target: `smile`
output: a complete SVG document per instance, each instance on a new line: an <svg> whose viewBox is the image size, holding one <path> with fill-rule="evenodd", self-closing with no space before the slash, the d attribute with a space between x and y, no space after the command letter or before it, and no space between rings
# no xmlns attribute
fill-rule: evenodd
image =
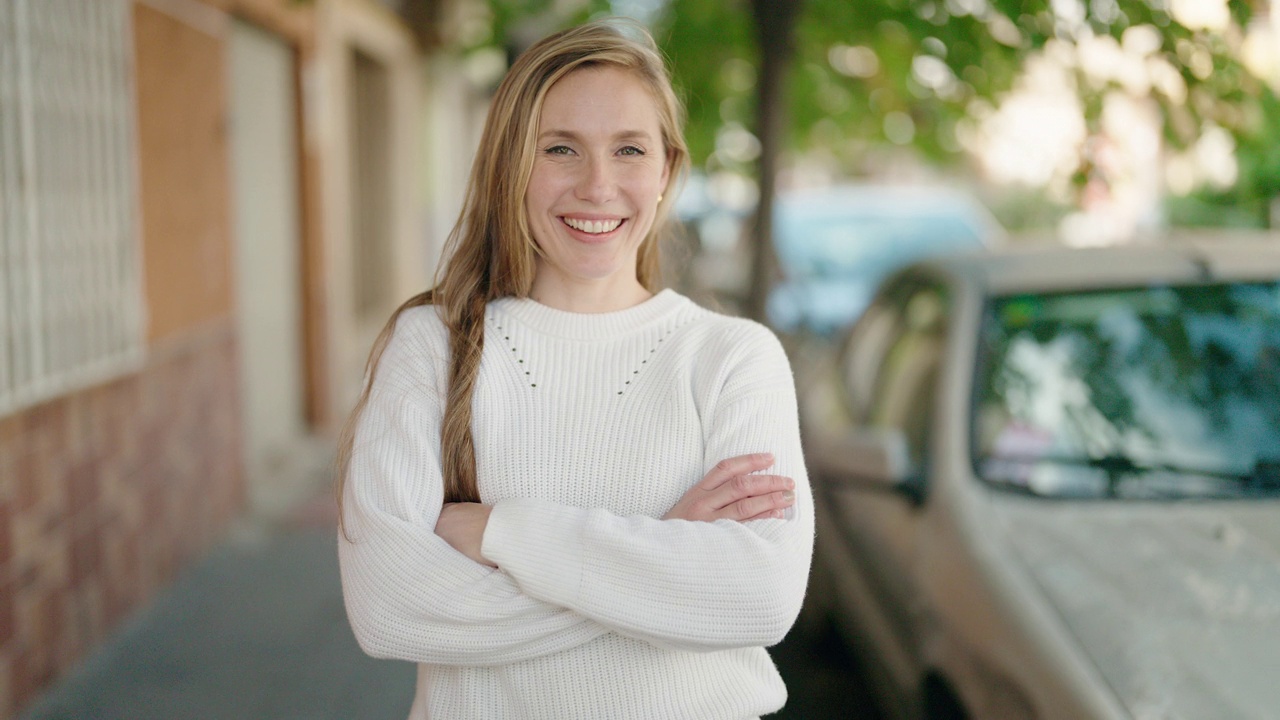
<svg viewBox="0 0 1280 720"><path fill-rule="evenodd" d="M570 227L581 232L592 234L604 234L612 232L616 229L623 223L623 219L595 220L582 220L566 217L561 217L562 221Z"/></svg>

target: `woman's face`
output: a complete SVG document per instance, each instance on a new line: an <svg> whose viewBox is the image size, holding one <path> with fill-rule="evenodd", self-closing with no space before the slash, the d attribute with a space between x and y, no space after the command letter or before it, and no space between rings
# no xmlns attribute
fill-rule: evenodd
<svg viewBox="0 0 1280 720"><path fill-rule="evenodd" d="M577 69L556 82L546 94L538 124L533 168L525 198L529 227L542 252L536 263L535 294L564 296L577 291L634 293L639 284L636 276L637 250L653 225L659 197L667 183L668 166L656 104L643 82L630 72L605 66Z"/></svg>

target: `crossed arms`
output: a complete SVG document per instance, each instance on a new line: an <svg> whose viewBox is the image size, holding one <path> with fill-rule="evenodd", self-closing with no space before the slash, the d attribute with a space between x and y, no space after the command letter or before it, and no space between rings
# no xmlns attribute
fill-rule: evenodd
<svg viewBox="0 0 1280 720"><path fill-rule="evenodd" d="M792 624L802 599L812 544L812 507L800 454L794 394L780 346L767 366L743 377L778 377L778 381L727 385L711 418L705 444L706 457L722 459L661 518L631 517L532 499L505 500L494 506L443 504L439 457L439 408L423 396L375 386L362 416L348 476L345 523L351 540L339 542L347 611L358 640L368 654L426 663L469 665L505 664L561 652L611 631L663 647L700 651L775 644ZM773 465L776 475L750 474ZM774 457L758 455L768 445ZM781 519L774 512L792 505Z"/></svg>

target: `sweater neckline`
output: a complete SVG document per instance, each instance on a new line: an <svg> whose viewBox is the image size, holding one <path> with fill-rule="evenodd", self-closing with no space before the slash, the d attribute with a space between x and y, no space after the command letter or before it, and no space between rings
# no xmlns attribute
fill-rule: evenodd
<svg viewBox="0 0 1280 720"><path fill-rule="evenodd" d="M491 303L495 308L511 316L523 324L539 332L573 340L591 340L621 336L635 332L666 318L685 303L683 296L670 289L664 289L645 301L623 310L601 313L577 313L556 309L528 298L504 298Z"/></svg>

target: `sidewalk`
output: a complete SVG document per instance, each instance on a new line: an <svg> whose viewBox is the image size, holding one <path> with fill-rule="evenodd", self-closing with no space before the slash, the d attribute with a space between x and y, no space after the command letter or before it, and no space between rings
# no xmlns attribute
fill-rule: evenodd
<svg viewBox="0 0 1280 720"><path fill-rule="evenodd" d="M373 660L360 652L345 617L337 568L335 514L325 482L316 484L309 500L277 518L244 520L199 563L190 568L79 667L26 710L22 720L365 720L403 720L411 703L416 670L409 663Z"/></svg>
<svg viewBox="0 0 1280 720"><path fill-rule="evenodd" d="M416 669L410 663L372 660L360 651L349 627L342 602L336 555L336 513L325 477L302 483L305 501L279 502L288 511L269 517L248 518L232 529L222 543L131 619L79 667L28 708L20 720L404 720L412 700ZM858 667L834 637L796 631L771 652L790 690L790 701L772 720L874 720L876 716Z"/></svg>

